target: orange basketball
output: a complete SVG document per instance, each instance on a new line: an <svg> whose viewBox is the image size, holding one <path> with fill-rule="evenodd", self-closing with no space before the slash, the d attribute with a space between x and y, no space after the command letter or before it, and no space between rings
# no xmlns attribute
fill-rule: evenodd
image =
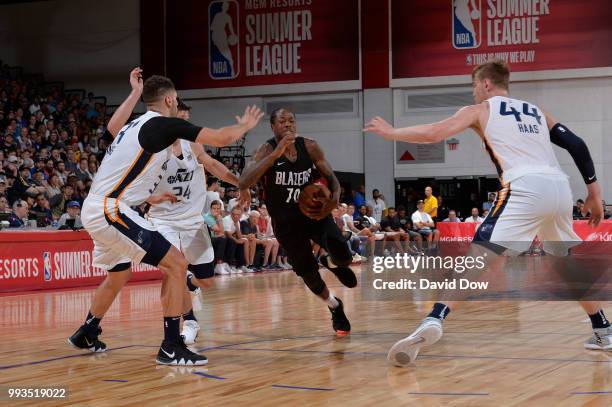
<svg viewBox="0 0 612 407"><path fill-rule="evenodd" d="M308 211L317 210L322 209L323 203L315 199L328 199L331 197L331 193L329 189L324 185L320 184L310 184L303 189L299 196L298 203L299 207L303 214L308 216Z"/></svg>

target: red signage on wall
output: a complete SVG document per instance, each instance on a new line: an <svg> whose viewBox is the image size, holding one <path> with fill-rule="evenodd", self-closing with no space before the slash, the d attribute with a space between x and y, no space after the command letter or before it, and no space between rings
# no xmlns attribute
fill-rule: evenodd
<svg viewBox="0 0 612 407"><path fill-rule="evenodd" d="M440 0L426 2L414 0L392 0L392 47L393 53L392 78L411 78L462 75L470 73L473 67L491 59L502 59L510 63L512 71L530 71L606 67L612 66L612 53L609 46L612 41L612 3L608 0Z"/></svg>
<svg viewBox="0 0 612 407"><path fill-rule="evenodd" d="M172 78L179 89L198 89L298 83L359 80L359 25L357 0L318 1L314 0L183 0L166 3L166 63L168 76Z"/></svg>
<svg viewBox="0 0 612 407"><path fill-rule="evenodd" d="M92 266L93 242L87 232L55 231L22 232L2 231L0 235L0 292L37 290L44 289L78 287L96 285L102 282L106 276L106 271ZM131 281L136 281L161 279L161 273L157 268L144 264L133 265Z"/></svg>

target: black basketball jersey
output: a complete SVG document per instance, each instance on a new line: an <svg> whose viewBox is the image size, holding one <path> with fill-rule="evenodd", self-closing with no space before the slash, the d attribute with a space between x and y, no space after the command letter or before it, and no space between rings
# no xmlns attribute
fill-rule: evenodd
<svg viewBox="0 0 612 407"><path fill-rule="evenodd" d="M290 161L284 156L280 156L263 176L264 194L264 199L270 215L278 220L292 217L301 214L298 205L298 201L299 195L303 188L313 181L314 164L306 148L304 138L296 136L295 145L297 152L297 158L295 162ZM267 141L275 149L278 143L274 137Z"/></svg>

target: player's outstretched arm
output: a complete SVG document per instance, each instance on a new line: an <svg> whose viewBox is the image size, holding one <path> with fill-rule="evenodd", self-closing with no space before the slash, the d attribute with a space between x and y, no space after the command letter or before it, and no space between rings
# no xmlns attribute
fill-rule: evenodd
<svg viewBox="0 0 612 407"><path fill-rule="evenodd" d="M322 219L328 215L339 204L340 192L340 185L338 180L336 177L332 167L326 159L323 151L315 140L305 139L305 146L315 166L322 176L327 179L329 188L331 193L331 198L328 200L323 202L323 207L319 212L319 216L316 216L315 219Z"/></svg>
<svg viewBox="0 0 612 407"><path fill-rule="evenodd" d="M202 145L194 143L191 143L191 148L199 163L203 165L206 170L216 177L235 186L238 186L238 177L234 174L223 164L206 153Z"/></svg>
<svg viewBox="0 0 612 407"><path fill-rule="evenodd" d="M551 142L556 145L568 151L579 170L587 187L588 194L585 203L585 211L591 211L591 216L588 223L593 226L597 226L603 217L603 209L600 186L597 180L593 162L588 148L583 139L576 135L568 128L560 123L548 113L544 112L549 130Z"/></svg>
<svg viewBox="0 0 612 407"><path fill-rule="evenodd" d="M382 118L377 116L370 120L362 131L368 132L372 132L388 140L394 140L415 143L427 144L440 142L465 130L477 126L481 107L481 105L473 105L462 108L452 116L439 122L400 128L395 128Z"/></svg>
<svg viewBox="0 0 612 407"><path fill-rule="evenodd" d="M140 67L135 67L130 73L130 84L132 88L131 92L113 114L107 126L107 129L113 138L116 137L122 127L126 124L130 117L142 94L143 87L142 70Z"/></svg>
<svg viewBox="0 0 612 407"><path fill-rule="evenodd" d="M221 147L229 145L241 138L245 133L257 126L264 114L257 106L248 106L242 116L236 116L237 123L233 125L228 126L217 129L205 128L201 129L195 141L196 143L204 145L210 145L216 147Z"/></svg>

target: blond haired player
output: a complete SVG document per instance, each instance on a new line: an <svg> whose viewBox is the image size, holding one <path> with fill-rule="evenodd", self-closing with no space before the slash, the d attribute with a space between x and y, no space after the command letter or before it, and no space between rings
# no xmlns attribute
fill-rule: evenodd
<svg viewBox="0 0 612 407"><path fill-rule="evenodd" d="M364 131L374 132L388 140L399 140L412 143L436 143L468 129L474 130L482 139L499 174L502 186L492 211L475 233L474 242L498 251L509 249L521 252L528 249L536 235L545 243L544 249L556 255L567 255L567 247L581 240L574 232L572 226L572 209L573 201L568 179L559 166L551 144L555 144L569 151L587 186L588 196L585 202L585 211L591 210L590 225L597 226L602 218L601 190L596 177L593 163L587 145L568 128L530 102L511 98L509 94L509 69L504 62L494 61L476 67L472 74L475 105L464 107L451 117L440 122L395 129L381 117L376 117L366 124ZM457 302L435 303L431 312L411 335L395 343L388 353L388 360L399 366L411 363L417 356L420 348L437 342L442 336L442 322L451 310L457 307ZM612 350L612 330L599 302L583 302L579 302L592 320L593 336L583 344L587 349ZM553 242L566 242L562 250ZM540 205L544 200L549 204Z"/></svg>

